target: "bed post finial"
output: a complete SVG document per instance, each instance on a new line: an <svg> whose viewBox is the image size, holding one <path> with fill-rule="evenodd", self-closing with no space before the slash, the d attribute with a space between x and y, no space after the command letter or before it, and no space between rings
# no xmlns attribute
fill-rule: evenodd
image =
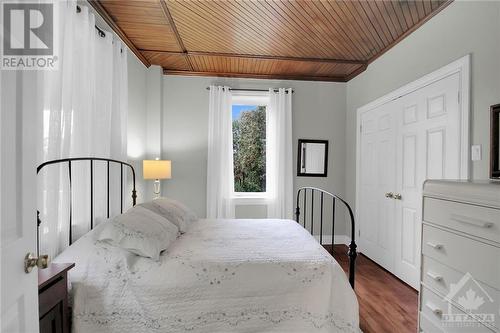
<svg viewBox="0 0 500 333"><path fill-rule="evenodd" d="M136 204L136 200L137 196L135 188L132 190L132 194L133 206L137 205Z"/></svg>
<svg viewBox="0 0 500 333"><path fill-rule="evenodd" d="M357 246L354 240L351 240L349 247L348 255L349 259L349 284L350 282L352 288L354 289L355 275L355 263L357 255L357 251L356 250Z"/></svg>

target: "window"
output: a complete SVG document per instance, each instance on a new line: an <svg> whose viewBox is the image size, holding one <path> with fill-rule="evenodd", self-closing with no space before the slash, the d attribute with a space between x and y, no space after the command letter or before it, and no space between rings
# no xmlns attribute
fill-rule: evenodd
<svg viewBox="0 0 500 333"><path fill-rule="evenodd" d="M266 171L266 113L268 96L241 96L233 95L232 112L233 156L234 191L236 195L254 195L265 194L267 186Z"/></svg>

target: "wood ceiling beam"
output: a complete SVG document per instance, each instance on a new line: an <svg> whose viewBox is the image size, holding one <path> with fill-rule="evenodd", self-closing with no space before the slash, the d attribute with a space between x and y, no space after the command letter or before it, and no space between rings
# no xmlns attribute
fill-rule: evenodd
<svg viewBox="0 0 500 333"><path fill-rule="evenodd" d="M298 57L277 56L259 55L240 54L226 53L217 53L209 52L189 51L188 53L189 55L208 56L231 57L256 59L269 60L297 61L316 62L337 63L342 64L347 64L362 65L366 64L366 61L356 60L337 59L329 58L320 58Z"/></svg>
<svg viewBox="0 0 500 333"><path fill-rule="evenodd" d="M191 70L193 70L193 66L188 56L186 47L185 46L178 31L174 21L167 4L165 0L159 0L160 5L165 16L168 21L171 28L174 33L175 37L180 49L182 50L182 54L184 54L185 59Z"/></svg>
<svg viewBox="0 0 500 333"><path fill-rule="evenodd" d="M266 79L289 80L317 81L340 82L346 82L346 77L334 76L321 76L299 75L273 74L253 74L235 73L213 72L198 72L190 71L174 70L170 70L163 68L163 74L166 75L199 76L220 77L247 78Z"/></svg>
<svg viewBox="0 0 500 333"><path fill-rule="evenodd" d="M365 64L356 69L345 77L345 82L347 82L349 81L363 72L367 69L368 65L369 64Z"/></svg>
<svg viewBox="0 0 500 333"><path fill-rule="evenodd" d="M367 65L367 61L353 60L340 59L318 58L311 58L293 57L279 56L257 55L244 54L226 53L203 52L197 51L176 52L170 51L158 51L152 50L140 49L141 52L153 52L161 54L172 55L204 56L223 57L248 58L247 59L273 60L292 61L301 61L310 62L331 63L346 64L359 65Z"/></svg>
<svg viewBox="0 0 500 333"><path fill-rule="evenodd" d="M130 40L120 27L118 26L106 10L100 2L100 0L87 0L90 4L118 36L128 47L146 67L150 67L151 64Z"/></svg>

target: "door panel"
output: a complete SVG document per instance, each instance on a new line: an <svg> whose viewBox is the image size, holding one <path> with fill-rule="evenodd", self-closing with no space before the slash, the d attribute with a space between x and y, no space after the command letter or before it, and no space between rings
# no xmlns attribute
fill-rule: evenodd
<svg viewBox="0 0 500 333"><path fill-rule="evenodd" d="M1 98L0 129L1 138L0 147L1 164L0 175L0 205L1 227L0 231L1 273L1 332L38 332L38 303L37 268L27 275L24 271L23 262L25 255L29 252L36 253L36 170L37 146L36 136L39 132L37 126L38 111L36 107L37 97L37 80L39 73L35 71L0 71Z"/></svg>
<svg viewBox="0 0 500 333"><path fill-rule="evenodd" d="M394 202L385 197L385 193L389 192L395 187L394 170L395 159L394 144L394 114L391 109L383 107L364 114L361 120L362 128L361 134L362 138L361 155L362 162L361 167L361 187L360 200L362 208L360 216L360 227L362 234L360 241L361 248L374 260L388 270L392 270L394 265L393 254L393 235L390 230L394 230Z"/></svg>
<svg viewBox="0 0 500 333"><path fill-rule="evenodd" d="M445 148L444 146L446 134L446 130L443 128L434 128L426 131L426 147L427 151L426 162L426 174L428 179L440 179L444 178L445 171L444 168L444 152Z"/></svg>
<svg viewBox="0 0 500 333"><path fill-rule="evenodd" d="M402 186L405 188L415 188L416 184L416 172L417 174L416 165L416 159L417 150L416 152L417 144L417 135L413 134L403 136L402 157L402 174L403 172L402 181Z"/></svg>
<svg viewBox="0 0 500 333"><path fill-rule="evenodd" d="M459 89L459 74L454 74L403 97L395 101L398 121L397 138L397 156L396 187L395 192L401 194L401 200L396 200L395 236L395 267L394 274L414 288L418 287L420 271L420 246L422 199L423 182L427 179L459 179L460 151L460 137L458 136L460 125L458 93ZM408 117L408 109L415 110L415 117ZM409 118L415 121L408 122Z"/></svg>

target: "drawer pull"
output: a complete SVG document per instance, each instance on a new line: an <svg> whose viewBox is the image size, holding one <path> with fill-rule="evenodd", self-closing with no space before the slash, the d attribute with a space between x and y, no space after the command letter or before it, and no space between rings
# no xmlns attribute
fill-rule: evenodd
<svg viewBox="0 0 500 333"><path fill-rule="evenodd" d="M467 224L483 228L489 228L493 227L493 223L474 218L453 214L452 213L451 218L451 219L455 221L460 223Z"/></svg>
<svg viewBox="0 0 500 333"><path fill-rule="evenodd" d="M438 281L438 282L443 280L443 277L433 272L429 271L428 270L427 274L429 277L436 281Z"/></svg>
<svg viewBox="0 0 500 333"><path fill-rule="evenodd" d="M431 242L427 242L427 245L437 250L443 249L441 248L444 247L440 244L436 244Z"/></svg>
<svg viewBox="0 0 500 333"><path fill-rule="evenodd" d="M434 314L438 316L442 316L443 312L442 310L432 303L431 302L427 302L426 305Z"/></svg>

